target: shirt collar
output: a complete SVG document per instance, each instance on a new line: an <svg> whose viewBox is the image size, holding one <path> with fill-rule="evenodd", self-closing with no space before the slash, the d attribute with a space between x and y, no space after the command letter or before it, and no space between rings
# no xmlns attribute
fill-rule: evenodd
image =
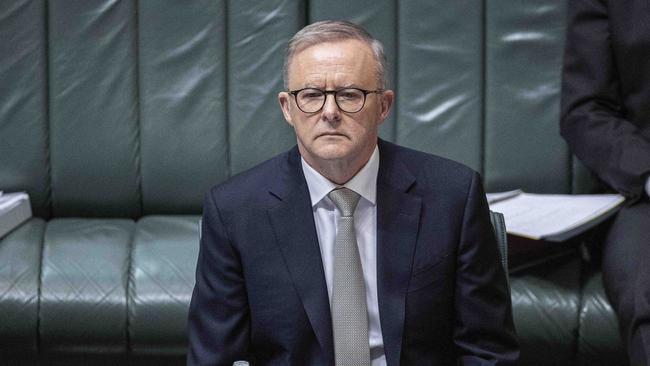
<svg viewBox="0 0 650 366"><path fill-rule="evenodd" d="M376 202L376 196L377 180L379 165L379 151L376 145L370 158L363 168L351 179L342 186L352 190L368 201L374 206ZM314 169L301 157L301 164L309 190L312 207L319 203L330 191L340 186L332 182L323 176Z"/></svg>

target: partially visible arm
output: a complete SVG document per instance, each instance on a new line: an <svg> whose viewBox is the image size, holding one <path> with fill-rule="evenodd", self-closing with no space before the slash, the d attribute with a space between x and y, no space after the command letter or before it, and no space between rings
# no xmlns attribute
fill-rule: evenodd
<svg viewBox="0 0 650 366"><path fill-rule="evenodd" d="M504 270L499 259L499 251L490 221L487 203L479 176L475 172L470 186L465 207L460 243L458 248L456 276L456 323L454 333L454 340L457 350L459 365L514 365L519 357L519 350L513 323L510 294Z"/></svg>
<svg viewBox="0 0 650 366"><path fill-rule="evenodd" d="M567 141L573 153L611 187L629 198L637 198L644 192L645 176L650 170L650 142L641 133L637 126L626 118L625 109L620 93L620 81L614 58L607 6L603 0L570 0L569 5L569 15L563 71L562 92L561 134Z"/></svg>
<svg viewBox="0 0 650 366"><path fill-rule="evenodd" d="M200 248L196 272L196 282L189 310L188 331L189 344L187 365L231 365L236 360L250 360L250 323L245 284L238 252L229 237L211 190L206 196L204 202Z"/></svg>

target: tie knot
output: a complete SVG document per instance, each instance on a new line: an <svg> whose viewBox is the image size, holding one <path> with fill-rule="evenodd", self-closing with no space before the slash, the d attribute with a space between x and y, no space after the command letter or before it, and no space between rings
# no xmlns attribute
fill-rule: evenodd
<svg viewBox="0 0 650 366"><path fill-rule="evenodd" d="M340 187L342 188L337 188L331 191L328 196L334 203L340 211L342 216L347 217L352 216L355 210L359 200L360 195L353 191L344 187Z"/></svg>

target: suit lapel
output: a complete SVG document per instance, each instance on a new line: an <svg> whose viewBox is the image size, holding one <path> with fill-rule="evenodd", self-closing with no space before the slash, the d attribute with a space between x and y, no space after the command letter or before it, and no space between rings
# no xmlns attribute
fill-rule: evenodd
<svg viewBox="0 0 650 366"><path fill-rule="evenodd" d="M406 193L415 181L414 177L399 160L395 159L391 151L393 147L380 141L380 166L377 190L377 279L379 308L385 355L388 365L399 365L405 316L405 306L407 287L409 280L420 219L421 203L420 197Z"/></svg>
<svg viewBox="0 0 650 366"><path fill-rule="evenodd" d="M280 249L306 313L316 336L324 353L328 357L332 357L333 353L332 329L329 302L321 255L312 212L309 193L300 164L300 156L295 148L290 153L283 174L283 178L277 181L275 186L270 187L270 192L281 201L279 205L266 211L272 226Z"/></svg>

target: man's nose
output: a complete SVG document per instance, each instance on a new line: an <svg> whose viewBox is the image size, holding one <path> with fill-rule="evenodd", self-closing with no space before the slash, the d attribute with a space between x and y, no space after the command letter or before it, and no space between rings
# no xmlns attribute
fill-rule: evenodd
<svg viewBox="0 0 650 366"><path fill-rule="evenodd" d="M340 116L341 112L336 102L334 94L326 94L325 98L325 102L323 106L322 113L322 118L327 121L331 122L340 120Z"/></svg>

